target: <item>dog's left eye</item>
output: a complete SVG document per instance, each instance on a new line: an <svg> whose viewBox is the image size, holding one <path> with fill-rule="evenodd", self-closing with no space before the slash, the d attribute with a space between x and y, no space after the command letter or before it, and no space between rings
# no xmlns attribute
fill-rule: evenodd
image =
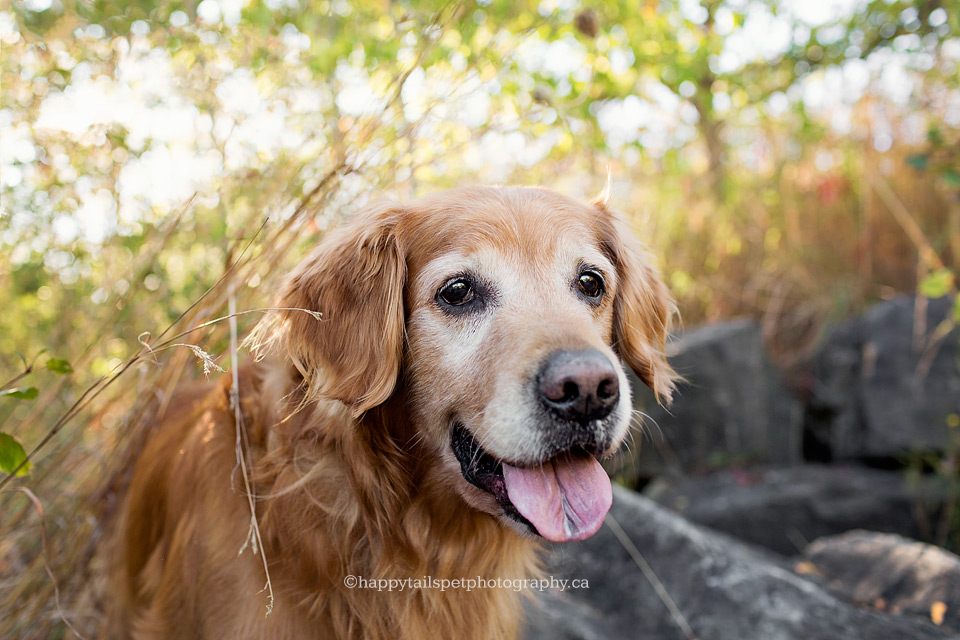
<svg viewBox="0 0 960 640"><path fill-rule="evenodd" d="M580 274L577 283L577 288L582 294L592 299L596 299L600 297L604 291L604 285L602 277L597 273L593 271L585 271Z"/></svg>
<svg viewBox="0 0 960 640"><path fill-rule="evenodd" d="M471 301L474 297L474 291L470 281L464 278L459 278L449 282L442 287L438 293L438 297L445 303L452 306L461 306Z"/></svg>

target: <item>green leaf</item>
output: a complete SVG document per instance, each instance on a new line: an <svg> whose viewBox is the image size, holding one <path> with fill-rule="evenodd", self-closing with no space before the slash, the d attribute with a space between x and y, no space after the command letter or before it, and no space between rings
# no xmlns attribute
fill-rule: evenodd
<svg viewBox="0 0 960 640"><path fill-rule="evenodd" d="M922 171L926 169L929 163L929 155L925 154L914 154L907 157L906 161L909 166L917 170Z"/></svg>
<svg viewBox="0 0 960 640"><path fill-rule="evenodd" d="M953 273L947 269L940 269L927 275L920 283L917 290L924 296L928 298L939 298L948 294L952 288L955 278Z"/></svg>
<svg viewBox="0 0 960 640"><path fill-rule="evenodd" d="M37 387L32 387L12 388L0 391L0 397L7 396L24 400L32 400L36 398L38 394Z"/></svg>
<svg viewBox="0 0 960 640"><path fill-rule="evenodd" d="M26 454L21 444L11 436L5 433L0 432L0 471L10 475L26 458ZM21 476L26 475L29 471L31 464L28 462L17 471L16 475Z"/></svg>
<svg viewBox="0 0 960 640"><path fill-rule="evenodd" d="M956 187L960 186L960 174L954 168L948 168L943 171L942 176L945 181L950 185Z"/></svg>
<svg viewBox="0 0 960 640"><path fill-rule="evenodd" d="M46 368L55 373L61 375L69 374L73 372L72 367L68 361L56 358L49 358L46 363Z"/></svg>
<svg viewBox="0 0 960 640"><path fill-rule="evenodd" d="M954 318L957 323L960 323L960 292L955 297L954 301L954 305L953 312Z"/></svg>

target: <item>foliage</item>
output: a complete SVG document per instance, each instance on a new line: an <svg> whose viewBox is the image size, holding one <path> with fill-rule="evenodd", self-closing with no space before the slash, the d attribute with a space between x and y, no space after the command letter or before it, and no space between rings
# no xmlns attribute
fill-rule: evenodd
<svg viewBox="0 0 960 640"><path fill-rule="evenodd" d="M0 471L7 474L25 475L29 470L29 463L25 464L26 460L26 454L22 446L13 437L8 434L0 432Z"/></svg>
<svg viewBox="0 0 960 640"><path fill-rule="evenodd" d="M21 443L11 435L0 431L0 471L11 476L23 476L29 472L31 465ZM33 372L33 365L23 360L26 369L10 381L0 391L0 398L8 398L18 400L33 400L39 396L39 389L34 386L18 387L12 386ZM74 372L69 362L63 359L55 358L48 358L45 364L45 369L60 375L64 375Z"/></svg>
<svg viewBox="0 0 960 640"><path fill-rule="evenodd" d="M92 0L15 0L0 11L0 371L0 456L5 474L30 451L29 481L59 531L48 550L63 593L80 594L89 583L83 565L121 480L113 475L135 435L144 397L165 397L195 360L195 376L222 363L229 337L220 319L231 296L242 310L265 308L281 274L327 229L380 193L404 198L467 181L537 183L586 199L606 185L655 253L689 323L736 315L757 317L783 362L805 349L823 321L900 290L956 296L960 242L959 120L960 2L872 0L852 14L806 15L814 4L796 0L660 0L479 2L303 0ZM14 574L25 576L0 601L15 635L45 637L63 627L26 629L26 621L72 619L91 630L97 621L53 608L37 538L27 533L36 509L22 494L0 497L0 582ZM13 354L46 350L61 355L34 369ZM244 330L257 320L257 312L237 317Z"/></svg>
<svg viewBox="0 0 960 640"><path fill-rule="evenodd" d="M923 476L932 473L939 483L944 496L943 504L939 514L927 514L933 541L956 553L960 551L960 414L952 413L947 416L946 425L948 432L944 452L917 451L911 452L906 462L906 476L909 486L918 487Z"/></svg>

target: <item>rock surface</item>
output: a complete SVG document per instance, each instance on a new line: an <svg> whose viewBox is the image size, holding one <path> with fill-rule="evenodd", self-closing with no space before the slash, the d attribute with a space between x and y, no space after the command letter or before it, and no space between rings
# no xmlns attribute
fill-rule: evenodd
<svg viewBox="0 0 960 640"><path fill-rule="evenodd" d="M667 345L671 365L687 380L680 383L675 401L669 410L659 406L646 386L635 384L637 407L649 416L643 420L645 434L635 440L641 445L632 467L623 471L628 481L652 477L666 472L679 473L701 471L733 462L793 464L801 458L802 408L785 386L777 370L764 351L759 328L753 321L735 321L699 328L679 335Z"/></svg>
<svg viewBox="0 0 960 640"><path fill-rule="evenodd" d="M908 482L903 472L877 470L859 466L804 465L783 469L727 470L677 481L659 480L647 485L644 494L692 521L786 555L794 555L802 551L810 540L856 529L895 533L917 539L932 539L945 493L935 482L925 481L915 486Z"/></svg>
<svg viewBox="0 0 960 640"><path fill-rule="evenodd" d="M587 603L566 592L555 590L547 590L538 594L535 600L526 603L527 622L525 640L609 640L617 638L606 625L603 612L599 611Z"/></svg>
<svg viewBox="0 0 960 640"><path fill-rule="evenodd" d="M774 561L772 557L690 523L640 495L615 486L612 514L665 588L697 637L703 640L887 640L953 638L957 635L927 622L865 610L845 602ZM593 640L599 637L611 639L682 640L685 636L647 579L614 534L609 522L593 537L585 541L553 547L548 555L548 572L557 577L587 579L590 588L543 596L541 607L531 610L526 638L535 639Z"/></svg>
<svg viewBox="0 0 960 640"><path fill-rule="evenodd" d="M960 632L960 557L934 546L907 539L900 536L863 531L853 531L843 535L819 539L812 543L803 555L822 575L830 589L853 603L878 608L895 613L905 613L928 619L939 608L943 615L941 625Z"/></svg>
<svg viewBox="0 0 960 640"><path fill-rule="evenodd" d="M929 300L901 297L875 305L865 314L836 328L813 359L811 396L806 414L807 449L823 459L843 459L900 457L913 450L943 450L948 438L947 418L951 414L960 414L960 372L956 363L960 352L960 330L955 329L934 348L928 350L931 335L951 310L951 301L946 298Z"/></svg>

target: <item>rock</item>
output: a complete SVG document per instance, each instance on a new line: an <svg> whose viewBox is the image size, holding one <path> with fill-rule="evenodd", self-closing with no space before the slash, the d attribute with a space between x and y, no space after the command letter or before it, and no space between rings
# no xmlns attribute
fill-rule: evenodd
<svg viewBox="0 0 960 640"><path fill-rule="evenodd" d="M901 297L875 305L865 314L836 328L813 359L811 396L806 413L807 451L823 459L898 458L913 450L943 451L949 438L948 415L960 413L960 372L958 366L960 331L956 328L931 351L924 352L931 335L951 310L951 301L946 298L929 300Z"/></svg>
<svg viewBox="0 0 960 640"><path fill-rule="evenodd" d="M903 472L883 471L857 466L806 465L783 469L724 470L706 476L686 478L675 482L656 480L645 488L645 495L697 523L786 555L794 555L802 551L810 540L855 529L866 529L899 534L918 539L933 539L946 491L935 480L910 482Z"/></svg>
<svg viewBox="0 0 960 640"><path fill-rule="evenodd" d="M837 640L927 640L956 636L927 622L864 610L845 602L755 550L719 534L694 525L634 492L615 486L612 515L660 581L693 632L702 640ZM565 591L563 595L586 604L591 610L601 612L606 628L601 636L609 639L680 640L686 637L648 580L613 532L609 515L607 524L590 540L551 547L547 560L547 572L558 578L587 580L589 588ZM542 616L531 618L527 638L555 637L541 633ZM582 609L569 607L569 627L574 626ZM591 638L589 635L568 635L558 637ZM564 611L551 609L559 617Z"/></svg>
<svg viewBox="0 0 960 640"><path fill-rule="evenodd" d="M576 599L565 592L554 590L548 590L537 594L536 599L525 603L525 610L527 618L527 631L524 636L525 640L608 640L613 637L604 620L604 614L585 602Z"/></svg>
<svg viewBox="0 0 960 640"><path fill-rule="evenodd" d="M669 410L659 406L646 386L636 383L636 406L649 416L643 420L645 433L638 453L619 470L628 483L669 472L676 473L701 471L731 463L767 463L790 464L799 461L801 453L802 408L785 386L778 372L764 351L759 327L751 321L737 321L698 328L679 335L667 345L670 362L686 380L679 385L677 397Z"/></svg>
<svg viewBox="0 0 960 640"><path fill-rule="evenodd" d="M960 631L960 557L935 546L906 539L900 536L863 531L854 531L843 535L818 539L806 549L804 556L822 575L830 589L852 602L896 613L912 614L930 620L933 611L940 609L942 613L942 626Z"/></svg>

